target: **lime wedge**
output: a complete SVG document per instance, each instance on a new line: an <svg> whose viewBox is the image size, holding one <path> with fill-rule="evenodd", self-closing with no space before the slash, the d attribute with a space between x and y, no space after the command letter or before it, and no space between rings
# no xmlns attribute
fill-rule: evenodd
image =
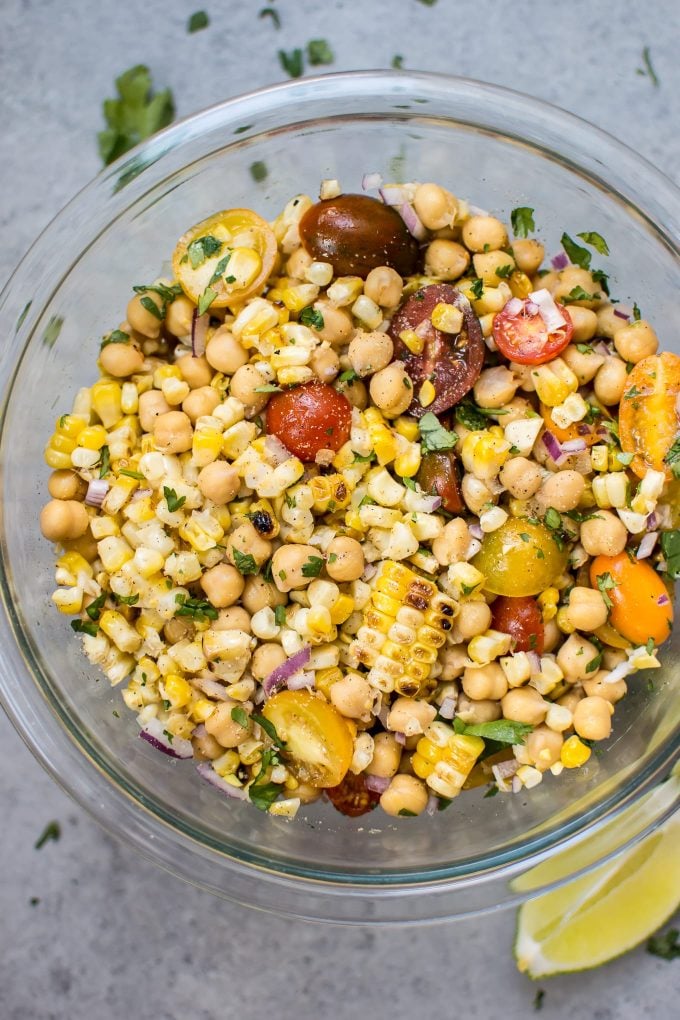
<svg viewBox="0 0 680 1020"><path fill-rule="evenodd" d="M596 967L628 951L648 937L674 913L680 902L680 811L660 827L624 853L575 880L525 903L519 911L515 950L518 968L535 979L559 973L577 971Z"/></svg>

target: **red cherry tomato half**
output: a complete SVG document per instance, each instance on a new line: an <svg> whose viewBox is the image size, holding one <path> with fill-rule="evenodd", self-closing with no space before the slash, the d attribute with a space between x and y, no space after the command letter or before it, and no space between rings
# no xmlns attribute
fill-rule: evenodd
<svg viewBox="0 0 680 1020"><path fill-rule="evenodd" d="M433 284L420 289L410 296L394 315L389 331L394 343L395 358L403 361L414 386L414 399L407 413L419 417L428 412L440 414L459 402L464 395L471 390L480 375L486 350L480 324L466 297L450 284ZM432 313L438 304L452 304L463 313L463 322L459 334L446 333L433 326L431 319ZM415 355L399 337L406 330L416 331L424 342L423 352ZM431 380L435 390L435 400L424 408L418 400L418 393L424 380Z"/></svg>
<svg viewBox="0 0 680 1020"><path fill-rule="evenodd" d="M313 462L318 452L323 449L339 450L350 437L352 407L347 398L327 384L312 382L273 396L267 407L267 431L275 436L296 456L306 462Z"/></svg>
<svg viewBox="0 0 680 1020"><path fill-rule="evenodd" d="M544 320L539 313L531 314L527 311L528 299L522 302L522 308L516 312L507 311L509 307L516 308L516 301L509 301L505 308L495 315L493 322L493 337L496 345L503 355L511 361L521 364L539 365L552 360L569 344L573 333L573 324L566 308L562 305L555 304L565 320L565 325L549 333Z"/></svg>
<svg viewBox="0 0 680 1020"><path fill-rule="evenodd" d="M513 640L513 651L534 651L541 655L544 649L544 629L541 611L535 599L529 596L518 597L499 596L492 605L492 628L510 635Z"/></svg>
<svg viewBox="0 0 680 1020"><path fill-rule="evenodd" d="M378 803L381 795L367 788L365 778L362 774L356 775L348 771L341 783L334 787L325 789L326 795L336 810L349 817L358 817L373 810Z"/></svg>

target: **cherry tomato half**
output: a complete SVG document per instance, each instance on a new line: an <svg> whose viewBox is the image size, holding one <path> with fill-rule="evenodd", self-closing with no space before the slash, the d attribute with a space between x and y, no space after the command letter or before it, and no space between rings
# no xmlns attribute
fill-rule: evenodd
<svg viewBox="0 0 680 1020"><path fill-rule="evenodd" d="M426 453L422 459L417 479L424 492L440 496L442 500L442 508L449 513L458 514L466 510L462 495L460 485L459 471L455 455L452 451Z"/></svg>
<svg viewBox="0 0 680 1020"><path fill-rule="evenodd" d="M680 411L678 407L678 395L680 391L680 357L670 352L664 352L659 355L650 356L637 363L628 376L626 387L619 408L619 431L623 452L635 454L631 467L639 477L643 477L649 468L665 472L669 481L672 476L665 459L680 430Z"/></svg>
<svg viewBox="0 0 680 1020"><path fill-rule="evenodd" d="M535 595L552 585L564 570L568 560L567 549L560 550L548 528L541 524L533 524L525 519L509 518L500 528L484 535L481 548L472 561L473 565L485 575L485 589L495 594L515 597Z"/></svg>
<svg viewBox="0 0 680 1020"><path fill-rule="evenodd" d="M326 794L335 809L348 817L358 817L373 810L379 802L380 794L367 788L364 774L356 775L348 771L341 783L337 786L326 789Z"/></svg>
<svg viewBox="0 0 680 1020"><path fill-rule="evenodd" d="M346 775L353 753L353 741L346 722L334 706L306 690L295 691L283 690L271 697L264 706L261 713L275 726L278 737L286 744L280 755L299 780L319 788L337 787Z"/></svg>
<svg viewBox="0 0 680 1020"><path fill-rule="evenodd" d="M518 597L499 596L492 605L492 627L496 630L510 635L513 641L512 651L534 651L541 655L544 649L544 631L542 614L536 600L530 596Z"/></svg>
<svg viewBox="0 0 680 1020"><path fill-rule="evenodd" d="M650 637L656 646L662 644L670 635L673 618L673 609L665 585L651 565L642 560L631 560L625 551L615 556L597 556L590 565L590 578L592 587L597 589L599 578L605 578L605 582L599 582L612 604L609 617L611 626L634 645L645 645Z"/></svg>
<svg viewBox="0 0 680 1020"><path fill-rule="evenodd" d="M480 324L466 297L450 284L435 284L418 289L394 314L389 331L394 343L395 358L403 361L414 386L414 397L408 413L419 418L428 411L439 415L459 402L472 388L480 375L486 350ZM431 320L432 313L438 304L452 304L463 313L463 324L459 334L446 333L434 327ZM425 343L421 354L414 354L399 336L407 330L416 332ZM425 407L420 404L418 394L421 386L427 379L434 384L435 400Z"/></svg>
<svg viewBox="0 0 680 1020"><path fill-rule="evenodd" d="M331 386L318 382L310 382L272 397L267 407L267 431L277 436L294 455L306 462L312 462L319 451L323 449L339 450L350 437L352 408L348 400Z"/></svg>
<svg viewBox="0 0 680 1020"><path fill-rule="evenodd" d="M552 360L569 344L573 333L573 325L568 312L564 306L557 304L557 308L565 319L565 325L549 333L544 320L538 312L531 314L526 310L530 299L523 300L521 309L516 312L508 311L509 307L514 308L518 299L514 299L495 315L493 322L493 337L496 345L503 355L511 361L521 364L539 365Z"/></svg>

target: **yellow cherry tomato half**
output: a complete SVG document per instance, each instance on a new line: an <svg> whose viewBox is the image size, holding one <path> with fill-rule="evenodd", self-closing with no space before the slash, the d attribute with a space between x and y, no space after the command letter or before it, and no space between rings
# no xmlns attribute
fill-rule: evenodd
<svg viewBox="0 0 680 1020"><path fill-rule="evenodd" d="M347 723L334 706L307 690L294 691L283 690L271 697L264 705L262 713L275 727L279 738L287 745L281 754L287 766L299 780L319 788L335 787L341 782L348 770L353 754L353 743Z"/></svg>
<svg viewBox="0 0 680 1020"><path fill-rule="evenodd" d="M663 643L670 635L673 618L673 608L666 588L662 580L652 567L644 561L631 560L627 553L623 552L615 556L596 556L590 567L590 578L593 589L602 588L612 604L609 619L611 626L626 639L636 645L645 645L651 637L657 646Z"/></svg>
<svg viewBox="0 0 680 1020"><path fill-rule="evenodd" d="M276 237L267 222L251 210L238 208L219 212L194 226L181 237L174 250L172 262L175 277L188 297L197 304L201 314L211 308L221 308L239 303L262 290L274 267L277 251Z"/></svg>
<svg viewBox="0 0 680 1020"><path fill-rule="evenodd" d="M673 476L665 459L680 432L680 410L677 405L680 392L680 357L670 352L645 358L636 364L628 376L626 386L619 408L619 431L622 450L635 455L631 463L632 470L641 478L651 469L666 472L667 480Z"/></svg>
<svg viewBox="0 0 680 1020"><path fill-rule="evenodd" d="M568 550L559 548L549 529L540 524L533 524L522 518L510 518L498 529L484 536L480 550L471 562L486 577L484 588L494 594L509 596L525 596L538 594L553 583L564 572L568 558Z"/></svg>

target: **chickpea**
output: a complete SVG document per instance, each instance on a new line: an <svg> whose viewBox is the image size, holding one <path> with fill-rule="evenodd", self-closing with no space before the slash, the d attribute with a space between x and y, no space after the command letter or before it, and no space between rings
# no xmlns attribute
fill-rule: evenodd
<svg viewBox="0 0 680 1020"><path fill-rule="evenodd" d="M566 708L573 714L577 705L584 696L583 690L580 685L577 685L569 690L557 700L557 704Z"/></svg>
<svg viewBox="0 0 680 1020"><path fill-rule="evenodd" d="M467 248L475 253L504 248L508 243L508 237L506 229L503 223L495 217L484 215L476 215L470 217L464 224L462 230L462 239Z"/></svg>
<svg viewBox="0 0 680 1020"><path fill-rule="evenodd" d="M161 320L146 309L142 303L142 298L149 298L158 307L159 298L155 295L144 295L136 294L128 303L126 311L126 318L132 329L146 338L155 339L159 337L161 328Z"/></svg>
<svg viewBox="0 0 680 1020"><path fill-rule="evenodd" d="M163 395L159 390L152 389L140 394L138 412L140 423L144 431L148 433L153 432L156 421L158 417L168 413L171 409Z"/></svg>
<svg viewBox="0 0 680 1020"><path fill-rule="evenodd" d="M539 725L526 738L526 751L532 762L540 771L545 771L557 762L560 758L561 749L564 741L562 735L544 725Z"/></svg>
<svg viewBox="0 0 680 1020"><path fill-rule="evenodd" d="M547 653L551 652L555 649L562 639L562 633L554 619L544 622L544 652Z"/></svg>
<svg viewBox="0 0 680 1020"><path fill-rule="evenodd" d="M628 374L625 363L617 357L611 357L607 358L596 374L594 381L594 391L597 398L606 406L610 406L620 403L626 388Z"/></svg>
<svg viewBox="0 0 680 1020"><path fill-rule="evenodd" d="M582 288L585 293L593 297L592 301L585 299L577 304L582 307L591 308L596 307L599 302L600 289L589 271L576 267L571 266L559 272L557 283L552 288L553 297L557 301L564 301L576 287Z"/></svg>
<svg viewBox="0 0 680 1020"><path fill-rule="evenodd" d="M503 715L506 719L510 719L536 726L543 722L549 705L535 688L526 686L510 689L501 700Z"/></svg>
<svg viewBox="0 0 680 1020"><path fill-rule="evenodd" d="M635 364L657 352L659 344L657 335L649 323L643 319L622 327L614 335L614 345L618 353L624 361Z"/></svg>
<svg viewBox="0 0 680 1020"><path fill-rule="evenodd" d="M537 492L542 482L542 472L535 462L524 457L518 456L507 461L500 472L500 481L514 498L527 500Z"/></svg>
<svg viewBox="0 0 680 1020"><path fill-rule="evenodd" d="M207 343L205 357L209 365L214 369L231 376L240 368L248 364L249 356L240 343L233 335L228 326L220 326Z"/></svg>
<svg viewBox="0 0 680 1020"><path fill-rule="evenodd" d="M468 661L467 652L465 645L461 644L456 646L445 646L440 653L440 661L442 669L440 679L445 682L454 680L462 676L465 667Z"/></svg>
<svg viewBox="0 0 680 1020"><path fill-rule="evenodd" d="M501 705L498 701L488 700L473 700L464 694L460 694L458 700L456 710L456 715L464 722L468 724L476 724L493 721L500 719L502 715Z"/></svg>
<svg viewBox="0 0 680 1020"><path fill-rule="evenodd" d="M229 503L235 498L239 490L241 482L237 469L224 461L217 460L201 469L198 476L198 487L205 498L217 504L222 505Z"/></svg>
<svg viewBox="0 0 680 1020"><path fill-rule="evenodd" d="M213 760L221 756L224 752L224 748L217 742L213 736L206 732L202 732L197 735L194 735L191 740L195 757L199 760Z"/></svg>
<svg viewBox="0 0 680 1020"><path fill-rule="evenodd" d="M578 505L585 488L585 481L583 476L577 471L567 469L557 471L545 480L538 492L538 498L547 507L552 507L561 512L575 509Z"/></svg>
<svg viewBox="0 0 680 1020"><path fill-rule="evenodd" d="M371 397L376 406L382 410L387 417L396 417L406 411L413 398L413 384L405 369L404 363L400 361L395 361L375 374L371 379L369 388Z"/></svg>
<svg viewBox="0 0 680 1020"><path fill-rule="evenodd" d="M313 546L298 544L280 546L274 554L272 564L272 577L277 588L281 593L305 587L312 581L312 576L305 576L301 570L311 559L314 563L319 557L319 550Z"/></svg>
<svg viewBox="0 0 680 1020"><path fill-rule="evenodd" d="M293 252L288 259L286 266L286 271L289 276L297 280L305 280L307 271L314 260L310 254L302 247Z"/></svg>
<svg viewBox="0 0 680 1020"><path fill-rule="evenodd" d="M124 343L111 342L102 347L99 360L103 370L108 374L117 378L123 378L131 375L140 372L144 363L144 356L139 348L130 342Z"/></svg>
<svg viewBox="0 0 680 1020"><path fill-rule="evenodd" d="M286 661L287 656L281 645L276 643L271 642L258 645L253 654L250 665L251 673L256 680L262 681Z"/></svg>
<svg viewBox="0 0 680 1020"><path fill-rule="evenodd" d="M252 556L258 567L272 556L272 543L261 536L249 521L240 525L225 541L227 545L227 558L236 567L234 549L243 554Z"/></svg>
<svg viewBox="0 0 680 1020"><path fill-rule="evenodd" d="M175 644L184 640L193 640L196 630L195 626L191 620L183 617L173 617L164 624L163 631L164 637L168 644Z"/></svg>
<svg viewBox="0 0 680 1020"><path fill-rule="evenodd" d="M76 552L83 556L89 563L93 563L98 557L98 550L97 543L88 527L83 535L77 538L63 542L64 551L67 552L71 551Z"/></svg>
<svg viewBox="0 0 680 1020"><path fill-rule="evenodd" d="M616 310L616 306L609 304L603 304L597 311L597 335L613 339L617 331L625 324L626 320L619 315Z"/></svg>
<svg viewBox="0 0 680 1020"><path fill-rule="evenodd" d="M514 239L512 243L512 249L517 267L522 272L531 277L537 272L540 267L543 260L545 251L543 245L536 239Z"/></svg>
<svg viewBox="0 0 680 1020"><path fill-rule="evenodd" d="M83 503L76 500L69 500L53 499L44 506L40 514L40 526L43 536L51 542L61 542L76 539L84 535L89 526L89 516Z"/></svg>
<svg viewBox="0 0 680 1020"><path fill-rule="evenodd" d="M294 796L301 801L301 803L305 805L310 804L316 801L322 796L323 790L306 783L299 783L294 792Z"/></svg>
<svg viewBox="0 0 680 1020"><path fill-rule="evenodd" d="M395 817L404 812L415 815L420 815L427 805L429 798L428 790L423 782L414 776L400 773L392 778L390 785L380 797L380 805L387 814Z"/></svg>
<svg viewBox="0 0 680 1020"><path fill-rule="evenodd" d="M618 555L625 547L627 539L627 532L625 526L616 515L606 510L598 510L597 515L591 519L583 522L580 528L580 541L588 555L593 556L603 555L612 556Z"/></svg>
<svg viewBox="0 0 680 1020"><path fill-rule="evenodd" d="M406 697L399 697L392 704L387 719L386 728L393 732L402 732L408 737L423 733L436 716L436 711L435 707L424 701Z"/></svg>
<svg viewBox="0 0 680 1020"><path fill-rule="evenodd" d="M497 288L502 278L515 268L514 258L507 252L493 250L474 255L472 259L476 275L481 278L486 287ZM490 307L489 311L498 310Z"/></svg>
<svg viewBox="0 0 680 1020"><path fill-rule="evenodd" d="M387 732L379 732L374 739L373 757L366 770L367 774L390 779L398 770L401 761L402 751L401 746L393 735Z"/></svg>
<svg viewBox="0 0 680 1020"><path fill-rule="evenodd" d="M562 358L577 377L580 385L585 385L593 379L600 368L605 362L605 357L591 350L586 353L581 353L575 344L570 344L561 354ZM583 308L579 311L588 311ZM572 307L572 311L577 310Z"/></svg>
<svg viewBox="0 0 680 1020"><path fill-rule="evenodd" d="M546 289L551 293L551 295L559 280L559 272L552 270L541 276L536 276L532 282L535 290Z"/></svg>
<svg viewBox="0 0 680 1020"><path fill-rule="evenodd" d="M359 579L365 570L365 559L361 543L351 537L343 536L338 536L329 543L327 550L326 571L333 580L339 582L347 582Z"/></svg>
<svg viewBox="0 0 680 1020"><path fill-rule="evenodd" d="M228 630L240 630L246 633L251 633L250 614L243 608L239 606L233 606L219 611L217 620L213 621L211 625L212 629L221 631Z"/></svg>
<svg viewBox="0 0 680 1020"><path fill-rule="evenodd" d="M416 213L425 227L430 230L438 230L452 226L458 210L458 204L456 199L449 191L434 183L425 183L418 186L415 192L413 202Z"/></svg>
<svg viewBox="0 0 680 1020"><path fill-rule="evenodd" d="M335 379L340 370L340 363L337 353L329 346L319 346L313 351L309 364L311 369L320 380L325 383L330 383Z"/></svg>
<svg viewBox="0 0 680 1020"><path fill-rule="evenodd" d="M153 426L154 443L157 449L164 453L173 454L185 452L191 450L193 438L193 430L190 418L182 411L170 411L156 417Z"/></svg>
<svg viewBox="0 0 680 1020"><path fill-rule="evenodd" d="M573 683L579 680L584 680L592 676L592 672L588 672L588 668L596 659L598 652L596 647L576 632L568 637L557 653L556 660L567 681Z"/></svg>
<svg viewBox="0 0 680 1020"><path fill-rule="evenodd" d="M224 563L220 563L204 572L200 580L200 584L208 599L217 608L225 608L235 603L240 597L246 584L243 577L236 568Z"/></svg>
<svg viewBox="0 0 680 1020"><path fill-rule="evenodd" d="M269 397L268 393L256 392L257 389L265 385L265 380L263 376L254 365L247 364L237 369L232 377L230 387L230 395L241 401L246 409L246 415L254 415L260 412L265 406Z"/></svg>
<svg viewBox="0 0 680 1020"><path fill-rule="evenodd" d="M583 681L583 688L587 696L598 696L614 704L623 698L627 692L627 682L623 679L611 683L607 682L608 671L604 670L595 674L592 679Z"/></svg>
<svg viewBox="0 0 680 1020"><path fill-rule="evenodd" d="M286 595L281 593L276 586L259 575L251 575L246 580L245 587L242 597L242 602L249 613L253 614L266 607L274 608L279 605L284 605L287 600Z"/></svg>
<svg viewBox="0 0 680 1020"><path fill-rule="evenodd" d="M487 603L483 601L460 602L459 613L455 621L456 637L465 642L489 629L492 615L491 610ZM492 695L480 695L480 697L492 697Z"/></svg>
<svg viewBox="0 0 680 1020"><path fill-rule="evenodd" d="M191 334L192 328L193 313L195 309L194 304L185 295L180 295L167 306L165 328L173 335L177 337L183 337Z"/></svg>
<svg viewBox="0 0 680 1020"><path fill-rule="evenodd" d="M320 311L323 317L324 325L321 329L313 328L313 332L323 341L330 343L333 347L342 347L348 343L354 331L354 327L351 315L346 309L333 306L329 301L319 300L313 304L314 309Z"/></svg>
<svg viewBox="0 0 680 1020"><path fill-rule="evenodd" d="M498 366L483 371L474 386L474 396L478 405L485 408L501 408L514 398L518 384L515 380L512 372L504 366Z"/></svg>
<svg viewBox="0 0 680 1020"><path fill-rule="evenodd" d="M573 330L572 339L573 343L582 343L591 340L597 333L597 328L598 322L596 313L592 310L578 305L569 305L569 313L573 326ZM564 358L564 351L560 356Z"/></svg>
<svg viewBox="0 0 680 1020"><path fill-rule="evenodd" d="M205 724L206 731L224 748L232 748L243 742L249 735L249 730L241 726L231 716L232 709L239 703L230 700L221 703L215 708Z"/></svg>
<svg viewBox="0 0 680 1020"><path fill-rule="evenodd" d="M463 518L458 517L448 522L440 535L435 538L432 544L432 551L440 565L447 566L465 559L471 539L467 524Z"/></svg>
<svg viewBox="0 0 680 1020"><path fill-rule="evenodd" d="M355 378L348 382L340 380L336 388L341 393L345 396L353 407L363 410L368 406L368 392L366 386L360 379Z"/></svg>
<svg viewBox="0 0 680 1020"><path fill-rule="evenodd" d="M570 623L577 630L588 632L595 631L607 622L608 611L600 592L591 588L576 586L570 591L567 616Z"/></svg>
<svg viewBox="0 0 680 1020"><path fill-rule="evenodd" d="M51 496L55 499L67 501L72 500L83 501L87 492L88 484L77 473L69 469L60 469L52 472L48 480L48 490Z"/></svg>
<svg viewBox="0 0 680 1020"><path fill-rule="evenodd" d="M589 740L600 740L608 738L611 733L611 719L614 709L610 701L598 696L585 696L578 704L575 709L573 722L575 730L578 736Z"/></svg>
<svg viewBox="0 0 680 1020"><path fill-rule="evenodd" d="M486 504L497 502L491 490L484 481L477 479L473 474L464 474L461 484L461 490L464 501L472 513L479 515L482 511Z"/></svg>
<svg viewBox="0 0 680 1020"><path fill-rule="evenodd" d="M507 680L499 664L494 662L482 667L466 667L463 676L462 686L466 695L473 700L499 700L505 696L508 690Z"/></svg>
<svg viewBox="0 0 680 1020"><path fill-rule="evenodd" d="M364 285L364 294L372 300L382 308L395 308L401 300L403 287L403 281L400 275L392 268L385 266L380 266L370 271Z"/></svg>
<svg viewBox="0 0 680 1020"><path fill-rule="evenodd" d="M370 711L375 699L375 692L367 680L358 674L350 674L332 684L330 688L330 700L335 707L343 716L353 719L362 719L367 720L371 718Z"/></svg>
<svg viewBox="0 0 680 1020"><path fill-rule="evenodd" d="M179 357L176 363L182 376L192 390L209 386L213 376L213 372L205 356L196 357L190 354Z"/></svg>
<svg viewBox="0 0 680 1020"><path fill-rule="evenodd" d="M182 409L188 416L194 425L199 417L211 415L220 402L220 398L217 390L210 386L205 386L191 390L182 403Z"/></svg>
<svg viewBox="0 0 680 1020"><path fill-rule="evenodd" d="M426 275L436 277L443 280L451 281L461 278L470 265L470 256L464 247L457 242L445 239L435 239L428 246L426 250L424 267Z"/></svg>
<svg viewBox="0 0 680 1020"><path fill-rule="evenodd" d="M386 333L380 331L366 332L358 330L349 345L348 356L353 369L360 376L366 376L386 368L392 359L394 347L392 340Z"/></svg>

